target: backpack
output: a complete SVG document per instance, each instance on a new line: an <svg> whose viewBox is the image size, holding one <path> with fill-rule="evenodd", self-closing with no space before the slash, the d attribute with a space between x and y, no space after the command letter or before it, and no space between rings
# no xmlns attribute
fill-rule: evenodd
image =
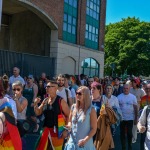
<svg viewBox="0 0 150 150"><path fill-rule="evenodd" d="M66 95L67 99L67 103L69 107L69 96L68 89L65 88Z"/></svg>

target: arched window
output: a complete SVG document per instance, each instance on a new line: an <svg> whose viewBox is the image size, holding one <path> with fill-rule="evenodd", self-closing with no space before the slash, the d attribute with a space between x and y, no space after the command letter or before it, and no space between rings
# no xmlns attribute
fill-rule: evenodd
<svg viewBox="0 0 150 150"><path fill-rule="evenodd" d="M97 61L91 58L86 58L84 61L83 60L81 65L82 69L82 73L89 76L93 77L94 76L99 76L99 65Z"/></svg>

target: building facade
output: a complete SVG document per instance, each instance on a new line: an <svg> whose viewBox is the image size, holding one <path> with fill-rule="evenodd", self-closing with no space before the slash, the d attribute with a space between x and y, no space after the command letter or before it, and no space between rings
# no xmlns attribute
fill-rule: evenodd
<svg viewBox="0 0 150 150"><path fill-rule="evenodd" d="M55 75L61 73L75 74L77 75L82 73L89 76L96 76L103 77L104 67L104 35L105 27L106 5L106 0L41 0L43 1L35 0L4 0L2 8L2 24L0 34L0 49L2 50L13 51L21 53L27 53L36 55L45 56L56 59L53 71Z"/></svg>

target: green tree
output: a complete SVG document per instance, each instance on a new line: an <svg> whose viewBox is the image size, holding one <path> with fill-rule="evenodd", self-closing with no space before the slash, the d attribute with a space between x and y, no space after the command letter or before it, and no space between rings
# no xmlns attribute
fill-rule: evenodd
<svg viewBox="0 0 150 150"><path fill-rule="evenodd" d="M150 75L150 23L146 22L140 22L140 20L136 18L132 18L128 17L129 18L124 19L120 22L112 24L110 24L106 26L105 42L105 74L111 74L112 70L112 68L110 67L112 63L115 63L115 73L119 74L120 75L124 73L126 69L127 70L127 74L133 75L143 75L147 76Z"/></svg>

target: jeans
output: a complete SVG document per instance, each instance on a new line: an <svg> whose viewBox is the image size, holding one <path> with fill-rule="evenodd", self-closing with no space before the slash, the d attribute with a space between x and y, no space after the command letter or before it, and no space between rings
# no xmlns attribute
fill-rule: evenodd
<svg viewBox="0 0 150 150"><path fill-rule="evenodd" d="M124 120L120 122L120 135L122 147L122 150L126 150L126 132L127 132L128 146L128 150L132 150L132 132L133 124L133 120L129 120L127 121Z"/></svg>

